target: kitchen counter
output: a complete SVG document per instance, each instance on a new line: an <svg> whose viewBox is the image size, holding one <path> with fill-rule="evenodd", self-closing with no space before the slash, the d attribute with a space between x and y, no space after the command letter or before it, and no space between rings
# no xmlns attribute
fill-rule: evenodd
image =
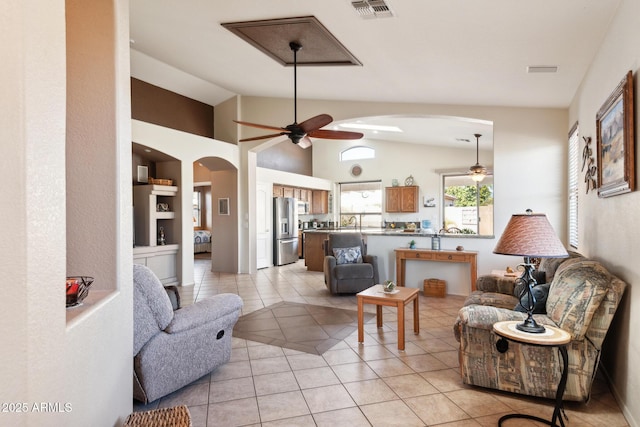
<svg viewBox="0 0 640 427"><path fill-rule="evenodd" d="M304 234L304 254L305 264L308 271L323 271L324 261L324 242L330 233L347 233L360 232L366 240L367 236L398 236L415 238L416 237L431 237L432 234L421 233L419 229L413 232L405 232L401 229L384 229L366 228L361 230L351 227L344 227L339 229L331 228L322 228L301 230Z"/></svg>
<svg viewBox="0 0 640 427"><path fill-rule="evenodd" d="M325 234L330 233L340 233L359 232L364 235L384 235L397 236L401 235L408 236L415 236L430 237L434 235L434 233L424 233L419 229L409 232L405 232L404 229L387 229L365 228L361 230L357 228L349 228L345 227L336 229L328 228L306 229L301 231L305 233L321 233ZM468 235L464 236L468 238Z"/></svg>

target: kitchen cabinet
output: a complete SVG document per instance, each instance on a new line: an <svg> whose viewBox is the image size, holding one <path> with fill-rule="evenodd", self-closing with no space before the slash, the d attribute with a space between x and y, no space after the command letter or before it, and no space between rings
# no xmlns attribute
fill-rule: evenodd
<svg viewBox="0 0 640 427"><path fill-rule="evenodd" d="M419 209L419 186L399 186L397 187L385 187L385 212L391 212L416 213Z"/></svg>
<svg viewBox="0 0 640 427"><path fill-rule="evenodd" d="M284 197L284 188L286 187L279 185L273 185L273 197Z"/></svg>
<svg viewBox="0 0 640 427"><path fill-rule="evenodd" d="M309 214L325 214L329 213L328 204L328 196L329 192L326 190L315 190L304 188L285 186L286 185L273 184L273 197L293 197L299 200L310 204L310 210Z"/></svg>
<svg viewBox="0 0 640 427"><path fill-rule="evenodd" d="M283 197L294 197L294 188L290 187L283 187Z"/></svg>
<svg viewBox="0 0 640 427"><path fill-rule="evenodd" d="M304 232L304 253L305 265L308 271L315 271L322 272L324 264L324 240L328 239L328 232L309 231L311 232Z"/></svg>
<svg viewBox="0 0 640 427"><path fill-rule="evenodd" d="M329 213L328 206L328 191L324 190L312 190L311 214L325 214Z"/></svg>

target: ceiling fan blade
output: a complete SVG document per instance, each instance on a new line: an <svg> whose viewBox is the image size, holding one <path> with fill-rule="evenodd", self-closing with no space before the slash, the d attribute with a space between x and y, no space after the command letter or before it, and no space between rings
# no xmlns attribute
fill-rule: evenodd
<svg viewBox="0 0 640 427"><path fill-rule="evenodd" d="M283 135L287 135L287 132L280 132L282 133L272 134L266 135L248 138L240 139L239 142L253 141L258 140L273 138Z"/></svg>
<svg viewBox="0 0 640 427"><path fill-rule="evenodd" d="M263 129L270 130L283 131L287 133L289 132L288 130L283 128L274 126L258 124L249 122L234 120L233 119L234 122L239 124L253 127Z"/></svg>
<svg viewBox="0 0 640 427"><path fill-rule="evenodd" d="M303 136L305 137L301 138L297 145L302 148L305 149L311 146L312 145L312 141L311 140L308 136Z"/></svg>
<svg viewBox="0 0 640 427"><path fill-rule="evenodd" d="M333 121L333 119L330 115L326 114L321 114L306 120L298 125L304 133L308 133L315 130L319 129L327 125Z"/></svg>
<svg viewBox="0 0 640 427"><path fill-rule="evenodd" d="M358 132L340 131L319 129L309 132L307 135L315 138L332 139L348 140L357 139L361 139L363 136L363 134Z"/></svg>

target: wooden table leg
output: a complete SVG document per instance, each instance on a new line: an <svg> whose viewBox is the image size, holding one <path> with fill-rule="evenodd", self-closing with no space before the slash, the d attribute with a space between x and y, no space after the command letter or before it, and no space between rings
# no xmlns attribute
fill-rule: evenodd
<svg viewBox="0 0 640 427"><path fill-rule="evenodd" d="M414 299L413 307L414 325L414 332L415 334L419 334L419 298L417 294Z"/></svg>
<svg viewBox="0 0 640 427"><path fill-rule="evenodd" d="M405 350L405 329L404 302L399 300L397 307L398 315L397 314L398 320L397 318L398 324L398 350Z"/></svg>
<svg viewBox="0 0 640 427"><path fill-rule="evenodd" d="M376 305L376 314L377 324L377 328L382 328L383 324L383 317L382 306L380 305Z"/></svg>
<svg viewBox="0 0 640 427"><path fill-rule="evenodd" d="M364 317L363 306L364 308L363 300L360 296L357 299L358 311L357 309L358 315L358 342L361 343L364 341L364 337L363 324Z"/></svg>

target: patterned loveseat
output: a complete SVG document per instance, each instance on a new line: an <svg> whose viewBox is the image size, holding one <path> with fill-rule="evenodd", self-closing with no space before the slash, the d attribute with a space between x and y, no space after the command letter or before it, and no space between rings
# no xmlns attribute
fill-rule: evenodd
<svg viewBox="0 0 640 427"><path fill-rule="evenodd" d="M454 333L460 344L459 353L461 374L464 383L522 394L554 399L561 374L561 358L556 348L535 346L510 342L508 350L504 353L497 352L496 346L497 336L491 331L494 322L510 320L524 320L527 314L514 310L517 299L513 295L513 287L502 279L502 283L485 284L479 287L489 288L492 292L477 291L469 297L460 311L454 326ZM540 324L560 327L571 334L572 340L567 346L569 368L568 379L564 400L587 401L599 362L604 339L626 286L624 282L612 275L599 263L573 253L569 259L542 260L540 270L547 268L547 278L550 282L546 304L546 314L535 314L534 318Z"/></svg>

